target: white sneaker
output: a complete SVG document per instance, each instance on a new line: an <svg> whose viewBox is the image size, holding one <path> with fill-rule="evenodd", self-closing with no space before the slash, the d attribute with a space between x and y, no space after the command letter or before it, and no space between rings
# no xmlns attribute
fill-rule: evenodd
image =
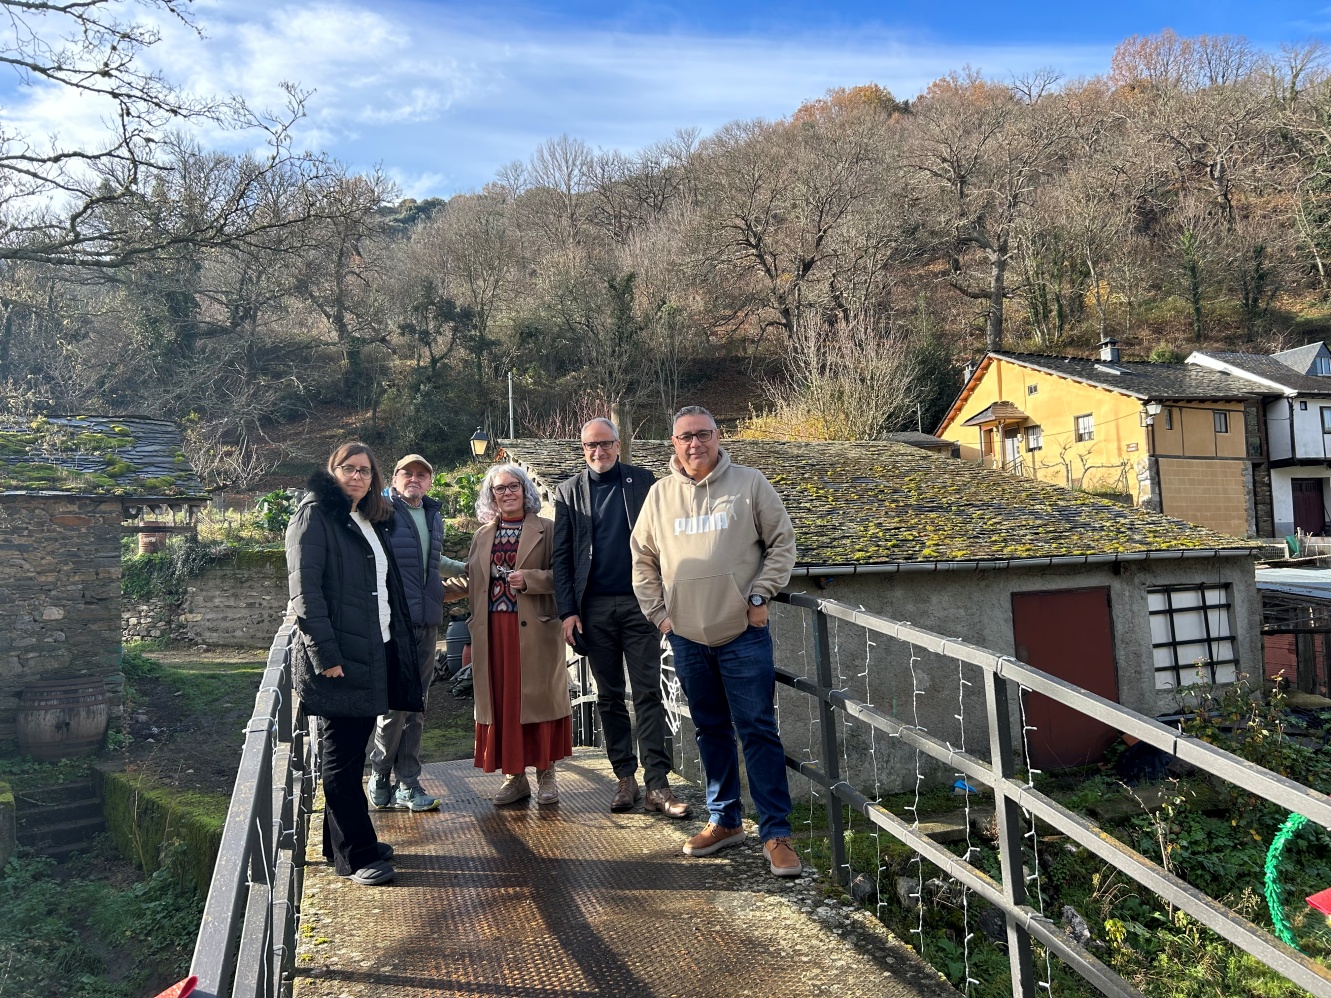
<svg viewBox="0 0 1331 998"><path fill-rule="evenodd" d="M536 771L538 780L536 798L538 805L546 805L558 803L559 795L554 766L550 768Z"/></svg>
<svg viewBox="0 0 1331 998"><path fill-rule="evenodd" d="M525 773L505 776L504 783L492 799L496 805L504 805L514 803L531 796L530 784Z"/></svg>

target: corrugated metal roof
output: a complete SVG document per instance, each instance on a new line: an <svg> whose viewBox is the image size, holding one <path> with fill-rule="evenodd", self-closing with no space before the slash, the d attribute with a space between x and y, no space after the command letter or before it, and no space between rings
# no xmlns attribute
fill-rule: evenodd
<svg viewBox="0 0 1331 998"><path fill-rule="evenodd" d="M1256 570L1257 589L1262 590L1274 591L1331 601L1331 569L1283 568L1265 568Z"/></svg>

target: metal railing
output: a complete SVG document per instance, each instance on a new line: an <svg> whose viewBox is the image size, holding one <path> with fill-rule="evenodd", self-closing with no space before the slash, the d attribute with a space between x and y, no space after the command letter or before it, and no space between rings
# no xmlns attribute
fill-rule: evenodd
<svg viewBox="0 0 1331 998"><path fill-rule="evenodd" d="M1105 995L1139 996L1137 991L1047 917L1028 904L1022 854L1023 813L1048 825L1318 998L1331 998L1331 972L1029 785L1014 778L1016 768L1009 698L1030 690L1113 727L1270 802L1331 830L1331 798L1145 716L1006 656L834 601L800 594L780 594L776 600L812 613L815 681L778 667L777 681L818 701L822 767L787 755L787 765L856 811L1004 913L1014 997L1033 998L1037 993L1031 940L1037 940ZM920 649L981 668L992 763L960 751L918 727L898 721L834 685L828 622L833 617ZM839 774L837 712L907 744L957 770L968 783L988 787L994 795L1001 880L995 880L851 786ZM827 808L833 876L844 885L851 880L841 806ZM676 700L670 708L688 716L687 706Z"/></svg>
<svg viewBox="0 0 1331 998"><path fill-rule="evenodd" d="M316 769L315 746L308 719L293 696L292 651L295 626L289 618L275 635L251 719L246 726L240 764L191 965L199 983L193 994L201 998L278 998L291 992L309 816L313 805Z"/></svg>

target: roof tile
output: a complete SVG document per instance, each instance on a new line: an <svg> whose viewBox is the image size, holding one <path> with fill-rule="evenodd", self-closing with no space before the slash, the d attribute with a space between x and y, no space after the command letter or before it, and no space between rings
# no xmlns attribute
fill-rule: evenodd
<svg viewBox="0 0 1331 998"><path fill-rule="evenodd" d="M968 462L932 455L918 448L885 441L813 443L730 439L724 444L734 462L762 469L784 501L797 531L798 564L805 566L871 565L965 561L993 562L1017 559L1253 547L1251 542L1233 538L1175 519L1050 484L991 471ZM522 439L504 442L509 455L532 474L550 497L558 484L585 467L577 441ZM668 441L632 441L631 462L667 475L671 449Z"/></svg>

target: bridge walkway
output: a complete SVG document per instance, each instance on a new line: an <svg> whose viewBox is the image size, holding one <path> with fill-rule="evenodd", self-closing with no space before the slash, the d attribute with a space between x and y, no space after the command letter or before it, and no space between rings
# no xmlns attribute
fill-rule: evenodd
<svg viewBox="0 0 1331 998"><path fill-rule="evenodd" d="M690 859L680 852L684 838L703 827L700 819L680 823L643 810L613 815L606 809L613 779L601 749L580 749L560 766L561 803L551 808L527 804L497 809L488 798L500 777L475 770L468 761L428 765L422 777L426 790L441 797L441 811L421 814L385 810L373 815L380 837L395 846L396 884L368 889L337 877L319 854L321 812L314 814L302 909L295 995L299 998L416 998L420 996L654 996L855 996L865 998L943 998L957 993L870 915L829 898L824 881L813 874L782 880L769 875L757 838L707 859ZM704 821L701 790L677 788Z"/></svg>

